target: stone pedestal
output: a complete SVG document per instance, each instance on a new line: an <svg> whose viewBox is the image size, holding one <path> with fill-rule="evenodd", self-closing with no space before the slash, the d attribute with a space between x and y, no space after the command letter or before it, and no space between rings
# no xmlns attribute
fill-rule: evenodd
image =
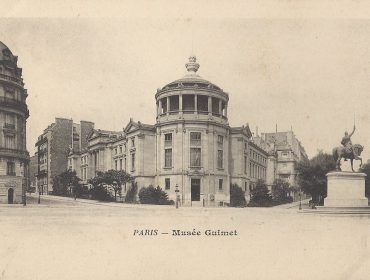
<svg viewBox="0 0 370 280"><path fill-rule="evenodd" d="M327 196L324 200L324 207L368 207L368 200L365 196L365 180L366 174L362 173L346 172L331 172L326 175L327 177Z"/></svg>

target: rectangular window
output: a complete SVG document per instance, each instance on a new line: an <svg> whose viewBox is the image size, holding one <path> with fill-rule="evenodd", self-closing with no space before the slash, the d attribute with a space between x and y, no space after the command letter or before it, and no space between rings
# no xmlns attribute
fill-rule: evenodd
<svg viewBox="0 0 370 280"><path fill-rule="evenodd" d="M170 190L170 178L165 178L165 190Z"/></svg>
<svg viewBox="0 0 370 280"><path fill-rule="evenodd" d="M195 99L194 95L183 95L182 99L183 111L189 111L193 112L195 109Z"/></svg>
<svg viewBox="0 0 370 280"><path fill-rule="evenodd" d="M115 170L118 170L118 160L115 160Z"/></svg>
<svg viewBox="0 0 370 280"><path fill-rule="evenodd" d="M10 125L14 125L15 123L15 115L10 113L6 113L5 118L5 124L8 125L6 124Z"/></svg>
<svg viewBox="0 0 370 280"><path fill-rule="evenodd" d="M135 147L135 138L131 138L131 146L134 147Z"/></svg>
<svg viewBox="0 0 370 280"><path fill-rule="evenodd" d="M22 176L23 178L24 174L24 170L23 163L20 163L20 176Z"/></svg>
<svg viewBox="0 0 370 280"><path fill-rule="evenodd" d="M7 175L15 176L15 166L14 162L7 162Z"/></svg>
<svg viewBox="0 0 370 280"><path fill-rule="evenodd" d="M247 191L247 187L248 183L246 181L245 184L244 188L245 192Z"/></svg>
<svg viewBox="0 0 370 280"><path fill-rule="evenodd" d="M167 98L166 97L161 99L162 109L162 113L166 113L167 111Z"/></svg>
<svg viewBox="0 0 370 280"><path fill-rule="evenodd" d="M131 164L131 170L134 171L135 169L135 154L134 152L131 156L131 162L132 166Z"/></svg>
<svg viewBox="0 0 370 280"><path fill-rule="evenodd" d="M179 96L177 95L175 96L170 96L169 99L170 111L178 111L179 109Z"/></svg>
<svg viewBox="0 0 370 280"><path fill-rule="evenodd" d="M193 146L201 146L201 133L199 132L191 132L190 135L190 145Z"/></svg>
<svg viewBox="0 0 370 280"><path fill-rule="evenodd" d="M165 149L165 167L168 168L172 167L172 149Z"/></svg>
<svg viewBox="0 0 370 280"><path fill-rule="evenodd" d="M15 149L15 137L13 136L5 136L5 148L11 149Z"/></svg>
<svg viewBox="0 0 370 280"><path fill-rule="evenodd" d="M117 148L116 147L114 151L116 152L114 152L116 156L118 152Z"/></svg>
<svg viewBox="0 0 370 280"><path fill-rule="evenodd" d="M120 165L119 163L120 167L120 170L122 170L122 167L123 159L118 160L120 161Z"/></svg>
<svg viewBox="0 0 370 280"><path fill-rule="evenodd" d="M223 150L218 150L217 159L217 167L221 169L222 167L223 169Z"/></svg>
<svg viewBox="0 0 370 280"><path fill-rule="evenodd" d="M217 115L220 114L219 101L219 99L217 98L212 97L212 113Z"/></svg>
<svg viewBox="0 0 370 280"><path fill-rule="evenodd" d="M200 167L201 165L201 149L199 148L190 148L190 166L193 167Z"/></svg>
<svg viewBox="0 0 370 280"><path fill-rule="evenodd" d="M169 133L165 134L165 147L169 147L172 146L172 133Z"/></svg>
<svg viewBox="0 0 370 280"><path fill-rule="evenodd" d="M198 113L202 113L203 112L208 113L208 96L200 95L198 95L197 98L197 109Z"/></svg>
<svg viewBox="0 0 370 280"><path fill-rule="evenodd" d="M223 190L223 179L219 179L219 189L220 191Z"/></svg>
<svg viewBox="0 0 370 280"><path fill-rule="evenodd" d="M123 151L122 146L119 146L119 151L121 155Z"/></svg>

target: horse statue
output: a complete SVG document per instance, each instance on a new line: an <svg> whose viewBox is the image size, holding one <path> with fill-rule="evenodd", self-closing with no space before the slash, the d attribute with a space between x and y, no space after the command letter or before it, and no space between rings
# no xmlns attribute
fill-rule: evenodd
<svg viewBox="0 0 370 280"><path fill-rule="evenodd" d="M356 144L352 146L352 151L350 152L345 148L347 147L337 147L333 149L333 157L336 162L336 169L337 171L341 171L340 164L341 159L344 158L345 160L349 159L351 163L351 168L353 172L355 172L353 168L353 160L361 160L360 167L362 166L362 159L360 156L364 148L361 144Z"/></svg>

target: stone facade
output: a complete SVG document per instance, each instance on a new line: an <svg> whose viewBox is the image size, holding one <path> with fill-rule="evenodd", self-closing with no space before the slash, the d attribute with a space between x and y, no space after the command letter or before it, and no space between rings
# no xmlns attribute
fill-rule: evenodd
<svg viewBox="0 0 370 280"><path fill-rule="evenodd" d="M368 207L368 199L365 195L365 181L366 175L365 173L345 172L330 172L326 175L327 177L327 196L324 200L324 207Z"/></svg>
<svg viewBox="0 0 370 280"><path fill-rule="evenodd" d="M275 155L276 159L271 158L270 161L271 167L269 168L269 172L272 172L274 169L275 175L269 174L268 178L272 178L273 176L277 178L282 179L290 183L291 186L298 188L297 174L296 167L299 162L308 160L308 158L304 148L300 142L291 130L286 132L262 133L260 138L267 146L266 150L269 150L271 155ZM270 183L271 179L268 180Z"/></svg>
<svg viewBox="0 0 370 280"><path fill-rule="evenodd" d="M86 138L87 130L92 131L94 124L90 122L83 121L79 124L74 124L72 119L56 118L55 122L48 126L38 138L38 140L35 145L37 150L38 161L37 180L37 185L41 194L50 194L53 190L53 178L66 170L68 166L68 156L71 151L73 151L77 153L86 148L87 142Z"/></svg>
<svg viewBox="0 0 370 280"><path fill-rule="evenodd" d="M13 55L7 46L0 42L0 140L0 203L22 203L22 195L25 202L25 191L28 185L29 163L29 155L26 149L26 121L29 116L28 106L26 105L27 91L24 87L22 75L22 69L17 66L18 57Z"/></svg>
<svg viewBox="0 0 370 280"><path fill-rule="evenodd" d="M38 164L38 155L36 152L36 154L30 157L29 170L30 180L30 187L32 188L36 188L37 190L37 182Z"/></svg>
<svg viewBox="0 0 370 280"><path fill-rule="evenodd" d="M230 128L227 115L229 95L216 85L202 78L196 73L199 67L196 58L192 56L186 66L188 73L182 78L168 84L156 92L155 97L157 111L156 124L152 125L145 124L131 120L121 132L95 130L88 136L88 150L82 153L75 152L69 155L69 165L85 183L99 171L106 171L110 169L123 170L134 176L139 188L151 185L161 187L168 194L170 199L176 200L176 186L178 186L181 204L187 206L221 206L230 202L230 184L234 183L239 185L245 192L248 199L251 190L259 179L266 181L269 166L268 161L269 155L266 149L255 143L248 125ZM124 197L129 186L125 186L122 192Z"/></svg>

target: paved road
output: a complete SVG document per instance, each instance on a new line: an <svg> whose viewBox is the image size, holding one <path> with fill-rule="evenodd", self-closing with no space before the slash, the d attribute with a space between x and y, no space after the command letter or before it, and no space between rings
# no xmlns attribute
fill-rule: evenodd
<svg viewBox="0 0 370 280"><path fill-rule="evenodd" d="M68 205L79 206L81 203L78 201L74 201L73 199L67 200L53 200L49 198L51 197L45 196L41 196L40 199L40 204L42 205L55 206ZM27 198L27 204L32 205L37 205L38 203L38 196L32 196L28 195Z"/></svg>
<svg viewBox="0 0 370 280"><path fill-rule="evenodd" d="M4 280L95 279L179 279L295 279L356 280L369 279L370 267L370 221L369 217L339 217L298 214L296 209L269 208L265 209L252 208L241 209L223 208L182 208L149 206L145 207L134 207L122 205L113 206L98 204L89 204L71 200L52 203L45 198L41 205L34 204L35 200L29 200L29 207L0 207L0 279ZM205 236L205 230L211 230L215 232L219 229L225 231L237 231L237 236ZM200 236L172 236L173 230L202 232ZM135 232L147 233L145 236L135 234Z"/></svg>

